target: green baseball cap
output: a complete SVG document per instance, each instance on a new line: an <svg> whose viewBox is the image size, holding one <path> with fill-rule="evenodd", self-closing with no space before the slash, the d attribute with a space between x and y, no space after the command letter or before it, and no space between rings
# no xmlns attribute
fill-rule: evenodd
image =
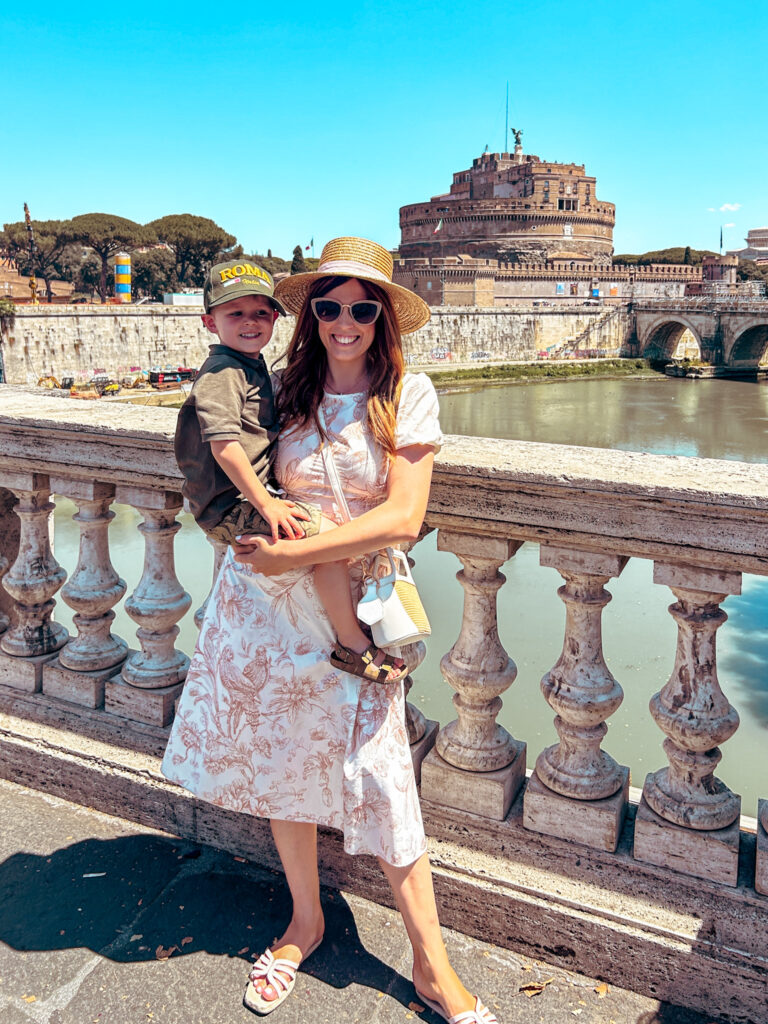
<svg viewBox="0 0 768 1024"><path fill-rule="evenodd" d="M274 296L274 282L272 276L264 269L246 259L238 259L217 264L210 269L205 280L203 299L206 313L215 307L236 298L249 295L265 295L280 315L287 315L285 308Z"/></svg>

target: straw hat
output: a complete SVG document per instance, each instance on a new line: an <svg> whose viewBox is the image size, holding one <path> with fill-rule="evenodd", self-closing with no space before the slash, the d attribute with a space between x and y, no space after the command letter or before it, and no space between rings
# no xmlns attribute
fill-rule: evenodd
<svg viewBox="0 0 768 1024"><path fill-rule="evenodd" d="M419 296L402 286L392 283L393 263L391 255L384 247L370 240L353 237L341 237L330 241L323 247L317 272L297 274L283 279L276 285L275 296L290 313L300 313L314 282L322 278L338 276L350 277L372 282L387 292L392 302L401 333L406 334L414 332L427 323L431 314L428 306Z"/></svg>

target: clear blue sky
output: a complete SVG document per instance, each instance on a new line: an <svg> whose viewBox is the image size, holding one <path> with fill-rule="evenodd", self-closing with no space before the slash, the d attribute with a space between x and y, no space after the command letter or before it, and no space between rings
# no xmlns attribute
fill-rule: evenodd
<svg viewBox="0 0 768 1024"><path fill-rule="evenodd" d="M365 235L392 247L399 242L398 208L447 190L452 176L486 148L503 148L506 81L510 82L510 125L523 130L524 149L548 160L580 162L598 179L598 197L617 204L616 252L635 252L677 244L716 248L722 223L726 247L739 247L748 228L768 224L768 144L765 73L768 50L768 4L652 0L639 4L479 0L471 4L395 2L151 4L136 2L15 7L0 16L5 94L0 125L0 222L21 220L26 200L35 219L65 218L87 212L111 212L142 222L170 213L190 212L212 218L237 236L247 250L289 255L294 245L315 239L316 255L327 238L346 233Z"/></svg>

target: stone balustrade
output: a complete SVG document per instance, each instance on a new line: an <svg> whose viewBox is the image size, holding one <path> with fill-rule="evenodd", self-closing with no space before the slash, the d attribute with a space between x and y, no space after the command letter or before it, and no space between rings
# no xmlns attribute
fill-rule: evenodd
<svg viewBox="0 0 768 1024"><path fill-rule="evenodd" d="M424 800L502 822L521 793L525 829L611 853L616 848L629 806L629 771L602 748L608 719L620 705L624 692L603 657L602 613L611 596L607 588L633 557L654 562L654 583L671 591L678 637L670 680L651 701L650 712L663 735L668 763L647 774L634 821L634 857L639 861L733 887L738 882L741 801L716 774L721 745L732 738L740 722L718 682L715 636L727 617L720 604L741 590L741 573L768 575L768 466L451 436L437 460L426 525L438 531L438 548L457 555L464 610L459 635L441 662L442 675L455 692L456 720L436 726L410 707L409 732ZM167 728L189 664L188 655L177 648L178 624L192 604L175 572L174 545L182 503L171 443L176 411L106 403L90 406L2 386L0 406L0 531L19 540L0 548L0 685L51 697L129 721ZM566 609L562 654L540 683L544 698L552 708L559 742L533 754L532 773L526 773L526 737L514 737L496 721L503 698L514 706L515 654L504 649L497 630L497 596L506 579L499 569L527 542L539 544L541 564L557 569L564 581L558 592ZM108 540L113 501L139 510L145 553L143 575L124 607L137 626L135 639L112 635L113 610L127 589L112 566ZM52 553L49 530L53 496L61 494L76 502L80 557L68 577ZM761 801L758 813L756 892L768 895L768 801ZM75 610L76 635L69 636L52 613L58 597ZM416 686L425 648L417 643L404 652Z"/></svg>

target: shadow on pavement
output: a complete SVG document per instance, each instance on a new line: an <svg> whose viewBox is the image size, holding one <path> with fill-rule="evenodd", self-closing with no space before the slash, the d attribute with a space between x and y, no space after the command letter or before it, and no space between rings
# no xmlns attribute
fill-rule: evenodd
<svg viewBox="0 0 768 1024"><path fill-rule="evenodd" d="M0 940L16 951L48 951L85 948L118 963L129 964L200 953L242 959L244 985L249 964L281 933L288 921L290 901L282 876L271 874L221 852L155 836L141 835L104 840L90 839L60 848L47 857L24 852L12 855L0 865ZM326 940L301 971L340 990L354 983L386 993L406 1006L416 997L411 982L365 948L349 905L339 892L323 892L326 927ZM390 942L398 962L404 951L404 933L393 927ZM381 928L377 926L376 941L380 947Z"/></svg>

